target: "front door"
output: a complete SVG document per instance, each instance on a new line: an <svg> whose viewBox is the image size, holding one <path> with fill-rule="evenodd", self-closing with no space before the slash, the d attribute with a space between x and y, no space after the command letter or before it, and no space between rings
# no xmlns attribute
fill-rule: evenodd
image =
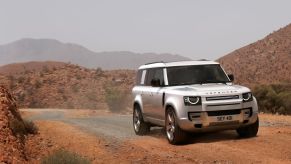
<svg viewBox="0 0 291 164"><path fill-rule="evenodd" d="M164 90L163 85L164 87L164 77L163 68L154 68L148 70L148 75L146 79L146 83L148 87L149 86L147 90L147 103L145 107L147 112L148 116L154 119L164 119L163 97ZM154 85L152 84L153 80L158 80L159 82L159 84L158 85Z"/></svg>

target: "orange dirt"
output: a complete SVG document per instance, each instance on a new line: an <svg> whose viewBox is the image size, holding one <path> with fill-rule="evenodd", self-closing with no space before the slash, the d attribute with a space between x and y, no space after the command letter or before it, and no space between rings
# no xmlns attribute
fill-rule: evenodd
<svg viewBox="0 0 291 164"><path fill-rule="evenodd" d="M55 121L37 121L36 123L39 127L40 134L36 136L32 136L27 143L27 151L30 156L29 163L40 163L41 158L58 149L63 148L87 158L93 162L91 163L130 163L134 162L145 163L152 163L156 161L166 161L161 159L160 159L158 155L146 155L149 153L142 149L138 149L127 143L119 143L113 140L107 140L104 138L95 136L84 132L77 128L61 122Z"/></svg>
<svg viewBox="0 0 291 164"><path fill-rule="evenodd" d="M189 144L185 145L175 146L169 144L161 130L152 130L155 131L147 136L121 140L114 139L107 137L94 135L84 130L62 122L54 121L38 121L36 122L40 129L40 136L44 142L49 140L51 145L49 150L44 150L49 153L56 149L63 148L79 154L89 159L94 163L182 163L291 163L291 126L288 125L260 127L258 137L246 139L240 139L234 131L228 131L193 135ZM270 122L275 121L279 121L287 123L291 122L291 116L281 116L262 114L259 117L264 121L269 120ZM31 161L35 162L40 160L34 160L48 153L39 153L38 157L34 157ZM30 151L36 151L35 146L31 145ZM83 117L86 112L82 111L79 116ZM74 115L78 115L76 112Z"/></svg>
<svg viewBox="0 0 291 164"><path fill-rule="evenodd" d="M291 127L282 127L278 128L270 127L261 127L258 136L259 137L247 139L238 139L236 134L232 131L204 134L192 138L195 138L192 144L180 146L172 146L168 144L166 140L162 138L154 139L150 138L134 140L131 143L157 154L170 156L177 161L188 162L217 163L291 163L291 151L290 147L291 139Z"/></svg>

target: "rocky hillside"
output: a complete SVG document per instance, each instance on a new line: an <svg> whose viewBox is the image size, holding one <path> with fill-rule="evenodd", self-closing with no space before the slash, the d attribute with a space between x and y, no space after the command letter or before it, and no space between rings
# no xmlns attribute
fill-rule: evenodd
<svg viewBox="0 0 291 164"><path fill-rule="evenodd" d="M56 69L65 65L67 63L59 62L50 61L40 62L35 62L31 61L33 62L19 63L15 63L2 66L0 66L0 74L8 76L9 75L23 74L26 72L38 72L43 70L44 69Z"/></svg>
<svg viewBox="0 0 291 164"><path fill-rule="evenodd" d="M262 39L256 42L239 49L217 60L221 63L228 73L234 73L237 83L253 86L259 84L282 83L291 83L291 23L289 25L274 32Z"/></svg>
<svg viewBox="0 0 291 164"><path fill-rule="evenodd" d="M107 108L105 100L105 90L107 87L116 88L126 96L130 96L131 89L134 84L135 71L126 70L104 71L101 69L89 69L75 65L63 63L63 66L50 68L46 66L36 71L35 70L27 71L11 75L0 76L1 83L7 86L14 94L20 107L25 108L27 107L32 108L65 108L98 109L102 109ZM27 65L23 63L19 65Z"/></svg>
<svg viewBox="0 0 291 164"><path fill-rule="evenodd" d="M17 108L15 100L12 96L4 87L0 86L0 163L23 163L25 160L24 144L20 137L14 133L12 128L13 126L11 124L13 120L17 120L17 122L23 126L24 126L24 124ZM15 125L14 128L16 127Z"/></svg>
<svg viewBox="0 0 291 164"><path fill-rule="evenodd" d="M96 68L100 67L103 69L137 69L140 65L151 62L160 61L174 61L189 60L191 59L182 56L164 53L165 54L145 53L141 54L127 51L122 51L94 52L80 45L68 43L63 43L57 40L51 39L34 39L26 38L4 45L0 45L0 65L23 62L36 61L51 61L70 62L84 67L91 68Z"/></svg>

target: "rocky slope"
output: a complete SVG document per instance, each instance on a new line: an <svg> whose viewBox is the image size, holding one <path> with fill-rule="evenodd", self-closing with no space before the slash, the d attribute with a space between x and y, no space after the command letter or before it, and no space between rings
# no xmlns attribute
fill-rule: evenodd
<svg viewBox="0 0 291 164"><path fill-rule="evenodd" d="M66 63L60 62L51 61L37 62L31 61L33 62L19 63L14 63L2 66L0 66L0 74L8 76L9 75L24 74L22 73L29 72L39 72L43 70L44 69L56 69L65 65L66 65Z"/></svg>
<svg viewBox="0 0 291 164"><path fill-rule="evenodd" d="M16 120L20 123L24 124L17 108L15 100L9 92L4 87L0 86L0 163L21 163L26 160L25 159L24 144L20 137L13 133L13 129L11 127L11 122L12 120Z"/></svg>
<svg viewBox="0 0 291 164"><path fill-rule="evenodd" d="M90 68L95 68L100 67L103 69L135 69L139 66L146 63L158 61L174 61L189 60L191 59L182 56L164 53L165 54L147 53L142 53L142 54L126 51L122 51L94 52L80 45L68 43L63 43L57 40L51 39L36 39L26 38L4 45L0 45L0 65L3 65L13 63L35 61L52 61L69 62Z"/></svg>
<svg viewBox="0 0 291 164"><path fill-rule="evenodd" d="M237 83L253 86L259 84L282 83L291 83L291 23L285 27L278 30L272 33L261 40L241 48L217 60L221 63L228 73L232 73L235 75Z"/></svg>
<svg viewBox="0 0 291 164"><path fill-rule="evenodd" d="M104 71L100 69L89 69L75 65L62 63L65 65L58 67L51 68L45 67L36 71L35 70L18 73L12 75L0 76L1 83L7 86L14 94L20 107L25 108L25 107L34 108L65 108L100 109L107 108L105 100L105 91L106 87L112 87L116 88L127 96L129 96L133 85L134 85L135 71L127 70ZM27 65L23 63L19 65Z"/></svg>

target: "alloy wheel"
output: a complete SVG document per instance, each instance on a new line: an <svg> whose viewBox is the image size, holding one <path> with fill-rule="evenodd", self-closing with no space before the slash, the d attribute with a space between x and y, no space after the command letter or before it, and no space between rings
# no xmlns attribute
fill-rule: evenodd
<svg viewBox="0 0 291 164"><path fill-rule="evenodd" d="M169 112L167 115L167 122L166 131L168 139L172 141L174 139L175 125L175 118L173 112Z"/></svg>
<svg viewBox="0 0 291 164"><path fill-rule="evenodd" d="M135 109L134 112L133 120L134 126L135 131L139 131L141 122L140 119L140 115L139 110Z"/></svg>

